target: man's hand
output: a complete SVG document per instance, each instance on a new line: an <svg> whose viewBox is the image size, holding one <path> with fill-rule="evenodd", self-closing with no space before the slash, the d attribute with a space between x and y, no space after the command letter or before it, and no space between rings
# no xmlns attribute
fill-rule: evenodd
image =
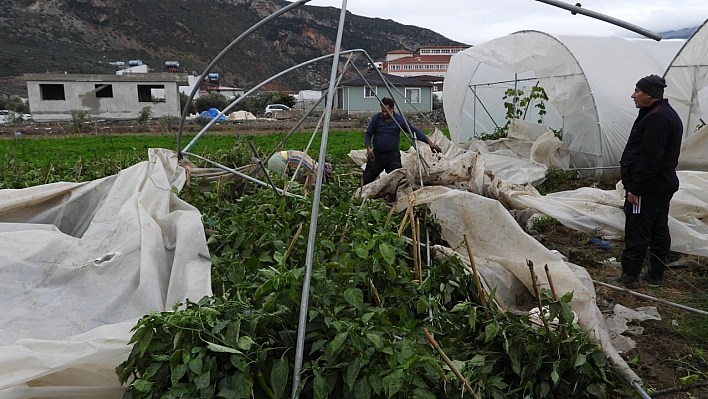
<svg viewBox="0 0 708 399"><path fill-rule="evenodd" d="M431 142L428 143L432 151L435 152L439 153L442 152L442 149L437 145L431 141Z"/></svg>
<svg viewBox="0 0 708 399"><path fill-rule="evenodd" d="M367 155L366 153L367 161L370 162L375 161L375 156L373 150L369 148L367 148Z"/></svg>
<svg viewBox="0 0 708 399"><path fill-rule="evenodd" d="M638 205L639 203L638 196L635 195L630 192L627 192L627 201L634 205Z"/></svg>

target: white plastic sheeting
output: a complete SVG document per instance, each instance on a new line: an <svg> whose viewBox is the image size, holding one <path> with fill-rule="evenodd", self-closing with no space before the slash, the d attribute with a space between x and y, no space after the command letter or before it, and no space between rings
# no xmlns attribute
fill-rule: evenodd
<svg viewBox="0 0 708 399"><path fill-rule="evenodd" d="M708 110L708 60L708 20L706 20L685 43L671 63L664 76L668 86L665 91L665 95L681 118L684 124L684 139L695 132L697 126L706 125L701 120L704 110Z"/></svg>
<svg viewBox="0 0 708 399"><path fill-rule="evenodd" d="M452 57L445 81L445 113L453 142L460 143L470 139L477 128L490 132L488 127L474 125L487 114L480 105L504 104L501 96L480 98L483 92L471 90L491 83L503 81L512 87L516 78L523 80L527 86L539 85L544 88L549 98L549 116L544 122L552 127L563 129L563 141L570 152L572 166L592 168L617 165L632 123L636 117L636 110L630 96L638 79L651 73L661 75L684 42L680 40L666 40L659 42L648 40L611 37L554 36L536 31L523 31L492 40L458 53ZM494 118L504 123L504 112Z"/></svg>
<svg viewBox="0 0 708 399"><path fill-rule="evenodd" d="M18 190L0 190L0 398L60 397L120 398L125 388L120 385L114 369L130 354L130 330L140 317L153 311L170 310L175 303L189 298L196 301L211 293L210 260L199 211L181 200L172 192L173 188L181 189L185 181L184 169L178 165L176 153L155 148L149 152L149 160L122 171L117 175L86 183L58 183Z"/></svg>
<svg viewBox="0 0 708 399"><path fill-rule="evenodd" d="M402 158L403 167L388 174L363 187L362 196L374 198L386 197L396 201L396 209L403 212L408 206L407 194L414 191L415 205L425 204L435 216L440 225L443 238L457 250L436 246L436 252L449 255L456 251L458 256L469 263L464 243L464 234L468 235L476 266L487 290L497 288L495 300L502 309L524 311L519 305L520 299L530 299L533 286L526 260L533 261L542 288L550 288L543 267L548 265L556 289L558 293L574 292L571 308L579 317L579 325L592 333L619 373L628 383L639 379L613 347L601 313L597 307L595 291L590 277L584 269L563 261L533 238L524 232L504 206L498 201L477 194L508 186L486 167L482 153L460 150L435 132L432 140L444 149L444 155L433 154L427 146L423 146L420 152L430 166L430 175L423 178L431 185L413 190L419 176L416 156ZM359 156L359 152L351 154L353 159ZM405 154L414 155L411 150Z"/></svg>
<svg viewBox="0 0 708 399"><path fill-rule="evenodd" d="M706 156L706 149L708 149L708 124L697 131L697 132L683 139L681 145L681 150L677 167L678 170L708 171L708 156Z"/></svg>

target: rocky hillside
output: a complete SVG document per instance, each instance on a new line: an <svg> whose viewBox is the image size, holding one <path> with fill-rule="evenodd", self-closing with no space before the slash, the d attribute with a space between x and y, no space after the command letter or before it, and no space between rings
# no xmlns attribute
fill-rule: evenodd
<svg viewBox="0 0 708 399"><path fill-rule="evenodd" d="M184 71L201 73L206 65L234 39L255 23L288 3L282 0L0 0L0 37L4 38L0 51L0 77L5 83L0 89L0 95L10 90L24 90L24 84L20 78L25 73L63 72L72 73L112 73L117 69L108 62L140 59L156 71L163 71L165 61L176 60ZM293 65L333 51L340 10L330 7L317 7L305 5L287 13L258 30L228 54L214 70L222 75L222 84L249 87ZM369 18L348 14L343 49L363 48L375 59L381 59L388 50L403 49L412 50L422 45L448 45L459 44L429 30L381 19ZM291 74L274 83L282 89L306 89L322 85L329 76L330 62L323 62L305 70Z"/></svg>

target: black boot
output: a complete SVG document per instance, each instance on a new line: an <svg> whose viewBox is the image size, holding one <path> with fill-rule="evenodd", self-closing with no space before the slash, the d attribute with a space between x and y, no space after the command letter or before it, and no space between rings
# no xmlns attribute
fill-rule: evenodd
<svg viewBox="0 0 708 399"><path fill-rule="evenodd" d="M664 285L665 283L663 277L666 267L666 257L662 256L657 256L649 252L649 258L647 272L641 274L640 278L646 281L650 284L655 285Z"/></svg>
<svg viewBox="0 0 708 399"><path fill-rule="evenodd" d="M637 277L632 277L623 273L619 278L612 278L608 280L617 285L621 285L627 288L632 289L636 289L640 287L640 283Z"/></svg>

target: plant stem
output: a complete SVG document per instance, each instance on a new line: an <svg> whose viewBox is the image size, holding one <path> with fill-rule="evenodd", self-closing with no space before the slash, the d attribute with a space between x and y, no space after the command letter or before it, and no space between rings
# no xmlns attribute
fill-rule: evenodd
<svg viewBox="0 0 708 399"><path fill-rule="evenodd" d="M477 291L482 305L485 309L485 311L488 321L491 317L487 309L486 293L482 288L480 279L477 271L475 262L470 243L467 234L464 234L464 238L470 262L473 273L475 280Z"/></svg>
<svg viewBox="0 0 708 399"><path fill-rule="evenodd" d="M440 355L448 366L453 372L463 385L467 391L472 397L476 399L478 398L467 381L462 375L442 349L439 346L435 340L425 327L423 330L427 339L434 348Z"/></svg>

